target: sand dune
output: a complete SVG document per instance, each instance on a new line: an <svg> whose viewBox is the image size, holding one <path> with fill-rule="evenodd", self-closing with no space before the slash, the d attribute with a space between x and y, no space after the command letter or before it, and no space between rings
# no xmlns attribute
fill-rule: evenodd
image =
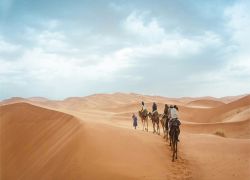
<svg viewBox="0 0 250 180"><path fill-rule="evenodd" d="M13 98L6 99L0 102L1 104L0 105L4 105L9 104L21 102L29 102L29 100L24 98L18 97L11 97Z"/></svg>
<svg viewBox="0 0 250 180"><path fill-rule="evenodd" d="M249 119L242 121L231 122L223 123L196 124L183 124L183 126L182 126L185 132L195 133L202 134L217 134L224 137L237 138L241 138L250 139L250 118L248 117Z"/></svg>
<svg viewBox="0 0 250 180"><path fill-rule="evenodd" d="M232 122L243 121L250 117L250 106L243 106L245 107L235 109L224 114L223 117L220 118L223 118L223 122Z"/></svg>
<svg viewBox="0 0 250 180"><path fill-rule="evenodd" d="M248 139L244 140L225 138L220 137L212 135L198 134L191 134L185 133L182 137L183 141L183 145L185 149L184 153L185 153L188 158L193 175L193 179L201 180L233 180L238 179L245 180L249 179L250 175L250 158L250 140Z"/></svg>
<svg viewBox="0 0 250 180"><path fill-rule="evenodd" d="M2 101L0 106L1 128L1 171L2 179L198 179L248 179L250 164L249 156L250 140L250 96L244 96L217 98L208 97L194 98L167 98L159 96L150 96L131 93L116 93L112 94L97 94L85 97L74 97L63 100L50 100L38 97L32 98L13 98ZM179 161L171 163L171 151L168 145L161 136L152 134L152 124L149 120L149 133L141 131L140 119L138 130L133 130L131 126L131 114L140 110L140 103L143 100L150 111L153 102L157 102L161 114L165 104L178 104L180 111L180 117L182 121L179 148Z"/></svg>
<svg viewBox="0 0 250 180"><path fill-rule="evenodd" d="M2 170L1 173L2 179L174 179L190 178L191 174L188 169L186 160L180 155L180 159L172 166L170 151L162 139L158 137L141 131L137 131L114 127L107 124L93 123L86 120L82 122L70 115L38 107L25 103L18 103L16 104L5 105L0 107L1 121L1 152L2 156L1 163Z"/></svg>
<svg viewBox="0 0 250 180"><path fill-rule="evenodd" d="M250 96L246 96L242 98L232 102L231 103L222 105L216 108L193 108L182 106L180 108L181 112L180 110L181 117L183 120L188 121L202 123L209 123L222 122L224 119L224 115L229 112L233 110L236 111L234 110L240 109L245 107L250 106Z"/></svg>
<svg viewBox="0 0 250 180"><path fill-rule="evenodd" d="M1 122L1 179L44 179L48 177L63 177L63 173L67 173L67 168L63 167L65 162L70 161L71 157L63 156L71 148L67 145L77 133L77 131L81 125L79 121L72 116L54 111L36 107L26 103L19 103L15 104L0 106Z"/></svg>
<svg viewBox="0 0 250 180"><path fill-rule="evenodd" d="M225 104L226 103L220 102L222 101L210 100L194 100L196 101L192 101L186 104L188 105L185 106L192 107L209 108L213 108L218 107Z"/></svg>

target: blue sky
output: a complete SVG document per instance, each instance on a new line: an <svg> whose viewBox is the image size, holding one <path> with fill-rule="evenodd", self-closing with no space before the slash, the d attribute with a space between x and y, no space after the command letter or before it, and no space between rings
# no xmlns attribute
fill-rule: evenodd
<svg viewBox="0 0 250 180"><path fill-rule="evenodd" d="M250 7L249 1L223 0L199 1L195 0L129 1L122 0L110 1L106 0L94 1L75 0L71 1L65 0L0 0L0 100L15 96L27 97L40 96L56 99L60 99L72 96L83 96L96 93L131 92L154 95L160 95L172 97L191 96L204 96L208 95L216 97L249 93L250 85Z"/></svg>

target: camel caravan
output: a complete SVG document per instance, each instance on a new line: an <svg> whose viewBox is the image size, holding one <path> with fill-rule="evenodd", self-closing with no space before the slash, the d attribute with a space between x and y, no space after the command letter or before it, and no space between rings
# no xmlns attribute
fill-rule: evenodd
<svg viewBox="0 0 250 180"><path fill-rule="evenodd" d="M180 128L179 127L181 124L178 115L178 108L176 105L172 105L168 106L166 103L165 106L163 114L158 113L156 103L154 102L152 106L152 112L148 112L144 102L141 103L142 107L138 114L142 122L142 130L148 132L148 120L151 119L153 127L153 133L160 135L160 124L161 124L163 131L163 136L170 143L171 149L173 151L172 160L177 159L177 144L179 141ZM136 115L133 115L133 119L135 119ZM137 123L136 121L136 125L137 127Z"/></svg>

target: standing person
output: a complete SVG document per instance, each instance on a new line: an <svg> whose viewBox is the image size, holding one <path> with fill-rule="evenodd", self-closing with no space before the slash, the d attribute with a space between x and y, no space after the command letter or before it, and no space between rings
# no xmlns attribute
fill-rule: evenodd
<svg viewBox="0 0 250 180"><path fill-rule="evenodd" d="M133 126L135 130L136 129L138 124L137 123L137 117L133 112L132 118L133 122Z"/></svg>

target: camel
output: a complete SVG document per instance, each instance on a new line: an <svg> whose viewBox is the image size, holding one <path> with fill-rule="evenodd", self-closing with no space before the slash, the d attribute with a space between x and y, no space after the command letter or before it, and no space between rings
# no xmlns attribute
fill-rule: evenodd
<svg viewBox="0 0 250 180"><path fill-rule="evenodd" d="M169 137L168 138L169 133L168 135L169 131L168 124L169 123L169 119L164 115L160 115L161 119L160 120L163 130L164 135L164 139L165 137L167 141Z"/></svg>
<svg viewBox="0 0 250 180"><path fill-rule="evenodd" d="M160 135L160 131L159 120L159 118L160 120L159 115L157 111L155 113L151 113L150 111L149 116L151 118L153 125L153 133L156 133ZM157 132L155 129L155 123L157 126Z"/></svg>
<svg viewBox="0 0 250 180"><path fill-rule="evenodd" d="M143 130L142 128L143 132L145 129L148 133L148 115L147 111L144 115L142 111L139 111L138 113L141 119L143 126ZM145 126L145 122L147 126L146 128L144 128Z"/></svg>
<svg viewBox="0 0 250 180"><path fill-rule="evenodd" d="M178 145L177 147L178 141L178 131L176 126L172 126L172 130L170 132L170 142L171 148L173 152L172 159L173 162L175 158L176 160L177 158L177 149Z"/></svg>
<svg viewBox="0 0 250 180"><path fill-rule="evenodd" d="M161 117L160 122L162 126L164 137L162 138L166 138L167 141L168 139L168 118L164 115L160 115L160 119Z"/></svg>

